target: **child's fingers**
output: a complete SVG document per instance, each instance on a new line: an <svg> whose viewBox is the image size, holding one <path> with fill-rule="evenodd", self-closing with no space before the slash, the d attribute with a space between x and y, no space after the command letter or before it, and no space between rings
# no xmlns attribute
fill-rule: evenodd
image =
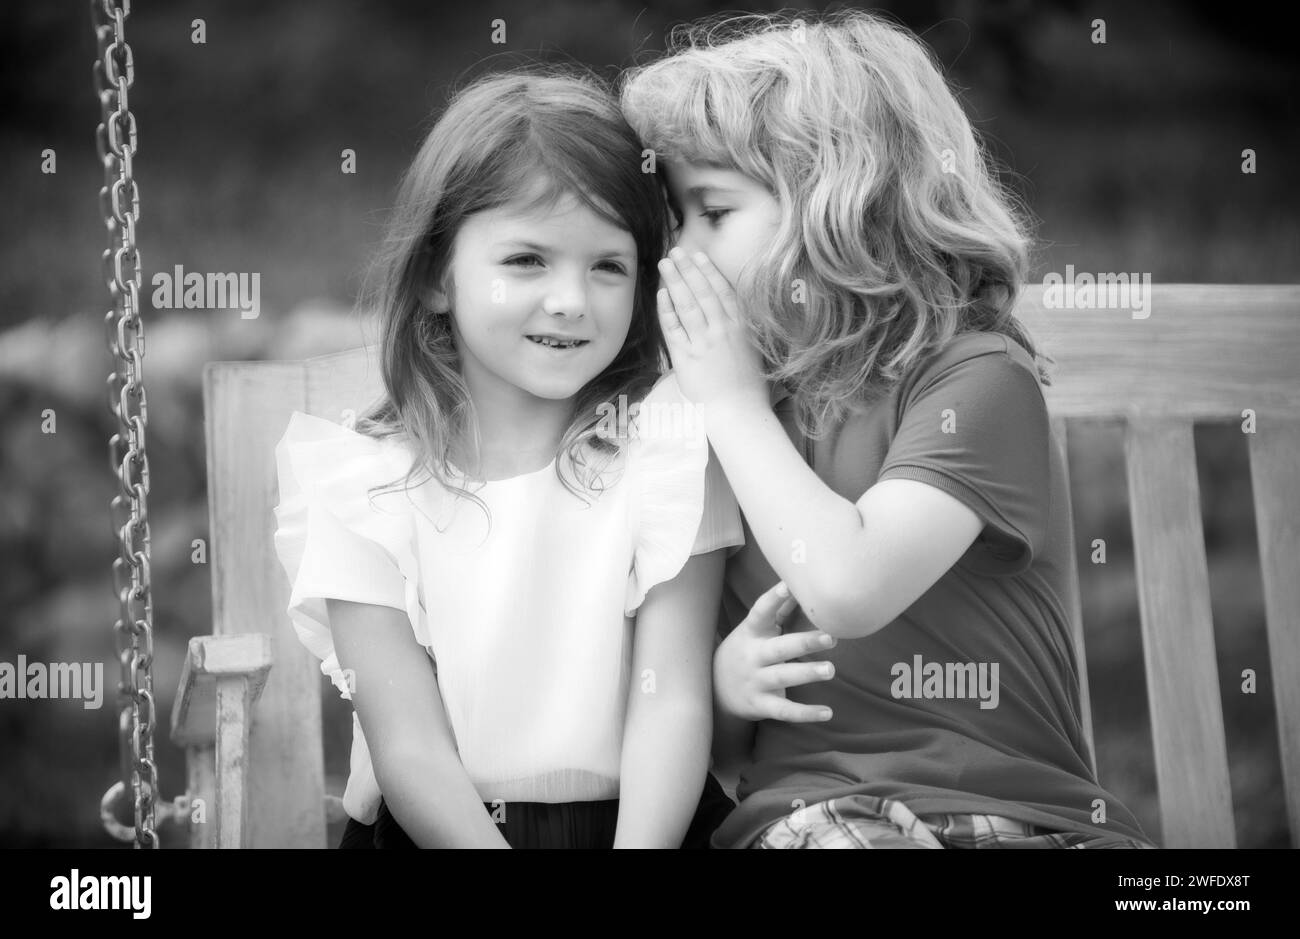
<svg viewBox="0 0 1300 939"><path fill-rule="evenodd" d="M791 595L779 606L775 614L774 618L776 625L783 626L788 617L798 604L798 600Z"/></svg>
<svg viewBox="0 0 1300 939"><path fill-rule="evenodd" d="M667 290L660 288L656 294L657 307L661 325L661 329L668 344L672 348L680 341L689 340L679 320Z"/></svg>
<svg viewBox="0 0 1300 939"><path fill-rule="evenodd" d="M778 582L758 597L741 626L761 635L769 635L779 633L778 612L789 601L794 600L784 582Z"/></svg>
<svg viewBox="0 0 1300 939"><path fill-rule="evenodd" d="M675 248L670 251L670 257L675 263L682 280L692 292L703 313L707 325L722 322L726 316L721 300L712 283L705 275L692 256L680 248Z"/></svg>
<svg viewBox="0 0 1300 939"><path fill-rule="evenodd" d="M831 709L823 706L801 704L774 693L769 693L759 697L755 703L758 710L762 716L758 719L770 719L793 723L804 723L823 722L830 719L833 713Z"/></svg>
<svg viewBox="0 0 1300 939"><path fill-rule="evenodd" d="M836 640L830 635L819 630L811 630L774 637L765 641L760 656L761 665L771 665L788 661L818 652L823 652L835 645Z"/></svg>
<svg viewBox="0 0 1300 939"><path fill-rule="evenodd" d="M776 692L788 688L832 679L834 675L834 667L831 662L787 662L762 668L760 681L765 689Z"/></svg>
<svg viewBox="0 0 1300 939"><path fill-rule="evenodd" d="M699 338L707 328L707 321L693 293L683 279L675 263L668 258L659 262L662 286L667 290L682 327L689 338L693 341Z"/></svg>
<svg viewBox="0 0 1300 939"><path fill-rule="evenodd" d="M703 252L696 252L692 257L697 268L709 284L712 290L718 299L724 314L739 323L740 315L738 302L734 288Z"/></svg>

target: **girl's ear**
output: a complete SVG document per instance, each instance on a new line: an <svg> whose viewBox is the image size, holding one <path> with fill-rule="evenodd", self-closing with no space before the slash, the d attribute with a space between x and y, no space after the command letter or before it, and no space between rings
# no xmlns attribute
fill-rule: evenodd
<svg viewBox="0 0 1300 939"><path fill-rule="evenodd" d="M438 315L450 313L450 302L446 292L441 286L434 284L424 289L421 294L421 300L425 308Z"/></svg>

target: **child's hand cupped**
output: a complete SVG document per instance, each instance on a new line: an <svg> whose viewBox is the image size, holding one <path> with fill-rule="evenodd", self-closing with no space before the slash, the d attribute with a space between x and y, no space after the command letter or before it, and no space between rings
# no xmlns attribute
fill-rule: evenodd
<svg viewBox="0 0 1300 939"><path fill-rule="evenodd" d="M762 369L761 355L750 340L732 286L703 253L688 254L684 249L674 248L659 264L662 285L657 295L660 320L679 385L684 395L697 405L708 406L732 399L753 401L767 407L768 392Z"/></svg>
<svg viewBox="0 0 1300 939"><path fill-rule="evenodd" d="M790 660L835 646L835 638L817 629L782 635L781 624L797 604L782 581L758 597L748 616L720 644L714 655L714 691L717 703L725 713L750 721L770 719L792 722L816 722L831 719L830 708L790 702L785 693L786 688L832 678L835 670L830 662L794 662Z"/></svg>

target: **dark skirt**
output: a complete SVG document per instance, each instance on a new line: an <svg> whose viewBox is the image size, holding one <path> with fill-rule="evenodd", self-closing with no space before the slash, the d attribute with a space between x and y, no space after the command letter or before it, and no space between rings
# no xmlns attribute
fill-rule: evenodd
<svg viewBox="0 0 1300 939"><path fill-rule="evenodd" d="M555 803L511 802L501 806L485 805L485 811L505 816L497 825L511 848L572 848L607 849L613 847L619 802L615 800ZM412 849L416 846L401 828L381 800L375 824L369 826L349 818L339 849ZM707 849L712 834L735 806L714 777L710 773L694 817L681 847L688 849Z"/></svg>

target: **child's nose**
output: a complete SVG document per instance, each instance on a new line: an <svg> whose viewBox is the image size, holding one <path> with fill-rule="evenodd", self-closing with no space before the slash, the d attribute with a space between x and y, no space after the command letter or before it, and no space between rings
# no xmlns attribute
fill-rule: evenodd
<svg viewBox="0 0 1300 939"><path fill-rule="evenodd" d="M579 318L585 315L587 303L587 290L584 278L564 276L554 280L543 301L543 308L546 313L553 315L562 315L572 318Z"/></svg>

